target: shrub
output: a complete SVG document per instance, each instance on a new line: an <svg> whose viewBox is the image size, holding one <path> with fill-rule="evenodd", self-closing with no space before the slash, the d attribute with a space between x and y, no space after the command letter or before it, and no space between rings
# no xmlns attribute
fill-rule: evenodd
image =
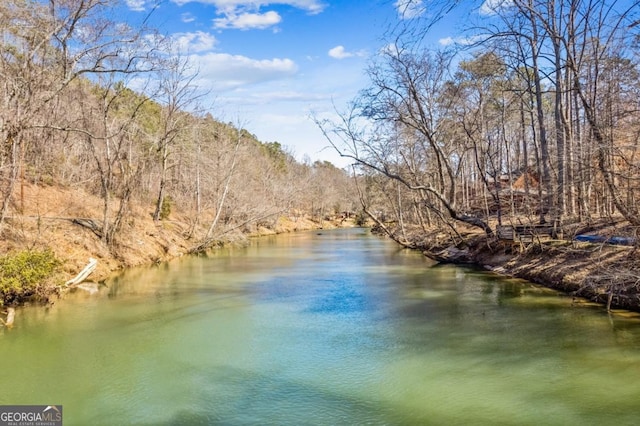
<svg viewBox="0 0 640 426"><path fill-rule="evenodd" d="M56 258L54 253L49 249L41 251L36 251L26 250L0 257L0 303L19 301L36 293L39 286L43 285L57 270L60 265L60 261Z"/></svg>
<svg viewBox="0 0 640 426"><path fill-rule="evenodd" d="M356 215L356 219L355 221L357 226L362 227L366 226L367 224L367 214L363 211Z"/></svg>
<svg viewBox="0 0 640 426"><path fill-rule="evenodd" d="M163 220L169 219L168 218L171 213L172 208L174 203L172 197L170 196L166 196L163 200L161 207L160 214L160 219Z"/></svg>

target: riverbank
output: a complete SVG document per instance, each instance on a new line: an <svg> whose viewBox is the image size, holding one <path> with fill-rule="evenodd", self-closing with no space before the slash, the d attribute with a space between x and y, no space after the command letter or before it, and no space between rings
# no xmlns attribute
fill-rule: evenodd
<svg viewBox="0 0 640 426"><path fill-rule="evenodd" d="M76 189L47 186L26 185L22 188L23 214L12 218L0 244L0 255L25 250L51 250L60 262L57 272L42 284L36 295L37 299L45 300L65 289L62 284L76 276L92 258L97 260L97 267L90 277L91 281L101 281L126 268L155 264L187 254L198 242L192 235L202 235L208 222L206 217L194 225L187 214L176 209L166 220L156 222L152 220L149 206L132 205L129 219L115 245L109 248L88 228L73 222L72 218L100 217L101 200ZM543 240L525 245L487 237L476 230L461 227L457 230L461 236L452 245L452 235L436 230L429 233L419 232L409 233L411 244L433 258L454 263L472 263L501 275L521 278L608 306L640 312L640 253L633 247L562 240ZM237 228L220 239L220 244L237 243L255 236L340 226L339 223L325 221L319 223L301 215L294 218L278 214L270 220ZM621 222L608 226L604 223L593 227L603 236L630 232ZM23 300L7 300L8 304L17 304Z"/></svg>
<svg viewBox="0 0 640 426"><path fill-rule="evenodd" d="M416 243L428 257L444 262L473 264L503 276L520 278L581 298L601 304L608 309L622 309L640 312L640 253L635 247L616 245L573 241L570 237L564 240L544 238L525 244L487 236L471 229L459 231L464 240L452 246L450 236L437 231L422 237ZM622 222L603 222L592 227L593 234L606 236L628 234L630 229ZM564 235L573 235L572 230Z"/></svg>
<svg viewBox="0 0 640 426"><path fill-rule="evenodd" d="M153 222L152 215L153 206L131 205L127 220L116 240L111 246L106 245L91 229L78 223L77 218L90 218L95 222L102 214L102 200L79 189L61 187L25 184L16 199L21 199L21 214L9 218L0 245L0 256L23 252L51 251L59 263L56 271L33 290L23 295L14 292L8 295L0 289L0 306L15 305L30 301L54 302L56 294L66 291L64 283L73 278L94 258L98 263L88 279L100 282L127 268L155 264L173 259L189 253L199 244L198 237L206 234L211 218L204 214L196 224L189 213L175 207L165 220ZM319 222L301 214L295 217L280 212L260 221L250 221L243 225L227 229L215 240L220 244L242 244L248 238L265 235L340 226L340 222L323 221Z"/></svg>

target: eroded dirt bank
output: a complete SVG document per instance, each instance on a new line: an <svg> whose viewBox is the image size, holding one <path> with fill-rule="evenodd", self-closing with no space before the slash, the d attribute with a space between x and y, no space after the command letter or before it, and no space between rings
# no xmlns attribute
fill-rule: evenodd
<svg viewBox="0 0 640 426"><path fill-rule="evenodd" d="M471 264L503 276L519 278L584 299L601 304L608 308L640 312L640 252L636 246L627 246L604 243L577 242L573 236L586 233L607 239L617 235L637 242L637 230L623 220L607 218L602 220L563 226L564 236L553 239L548 236L537 236L531 241L523 243L488 235L476 229L465 227L457 227L453 230L434 229L426 231L422 229L405 229L397 235L393 234L392 239L409 248L422 251L424 255L439 262L458 264ZM373 227L372 232L387 235L382 227Z"/></svg>
<svg viewBox="0 0 640 426"><path fill-rule="evenodd" d="M132 205L130 213L115 242L108 247L90 228L82 225L83 221L99 222L102 210L102 200L77 189L54 186L39 186L26 184L18 198L23 202L13 207L21 214L13 214L6 222L0 242L0 255L36 250L51 250L61 264L56 273L34 291L23 295L8 295L0 291L5 306L17 305L27 302L55 302L54 295L65 291L64 283L73 278L88 264L90 258L97 259L97 267L88 278L92 281L101 281L126 268L148 265L169 260L187 254L200 243L199 237L206 234L211 218L205 214L196 222L189 213L176 210L165 220L155 222L152 218L152 206ZM292 215L287 211L270 216L267 220L248 222L244 225L221 231L220 244L243 244L247 238L264 235L322 228L353 225L353 219L344 222L316 221L302 214Z"/></svg>
<svg viewBox="0 0 640 426"><path fill-rule="evenodd" d="M468 239L466 244L460 249L445 248L437 253L449 256L442 261L471 263L505 276L517 277L599 303L606 306L640 312L640 254L634 247L555 240L539 241L525 245L483 236L475 236Z"/></svg>

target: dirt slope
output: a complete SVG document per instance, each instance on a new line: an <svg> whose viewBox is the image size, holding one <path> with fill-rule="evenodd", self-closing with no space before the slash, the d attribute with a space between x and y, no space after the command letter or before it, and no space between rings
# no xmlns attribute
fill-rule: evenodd
<svg viewBox="0 0 640 426"><path fill-rule="evenodd" d="M4 237L0 242L0 255L18 250L51 248L63 263L58 280L63 282L74 277L88 262L91 257L98 259L97 269L90 277L94 280L101 280L123 268L160 262L183 255L196 245L198 241L187 238L191 226L188 217L181 211L172 212L169 219L155 223L152 219L153 206L132 205L132 213L114 247L109 248L88 228L71 222L75 218L87 218L100 221L102 214L102 200L81 190L49 185L26 184L16 189L11 215L4 232ZM265 234L319 228L319 224L304 218L293 220L281 217L273 229L261 228L253 229L253 234ZM231 239L242 239L249 235L237 233L227 236ZM203 228L195 228L201 235L205 232ZM208 223L206 216L202 223Z"/></svg>

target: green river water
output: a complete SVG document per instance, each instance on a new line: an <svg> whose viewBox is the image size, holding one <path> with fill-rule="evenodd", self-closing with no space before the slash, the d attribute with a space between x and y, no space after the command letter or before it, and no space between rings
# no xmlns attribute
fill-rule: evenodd
<svg viewBox="0 0 640 426"><path fill-rule="evenodd" d="M640 425L640 319L621 315L608 315L602 308L581 304L572 307L572 299L521 281L502 279L487 273L451 266L435 266L418 253L400 249L392 242L369 235L367 230L352 229L291 234L256 239L246 248L222 249L206 257L185 258L151 268L131 270L105 284L96 295L79 290L49 308L21 308L13 330L0 329L0 404L63 404L65 425L576 425Z"/></svg>

